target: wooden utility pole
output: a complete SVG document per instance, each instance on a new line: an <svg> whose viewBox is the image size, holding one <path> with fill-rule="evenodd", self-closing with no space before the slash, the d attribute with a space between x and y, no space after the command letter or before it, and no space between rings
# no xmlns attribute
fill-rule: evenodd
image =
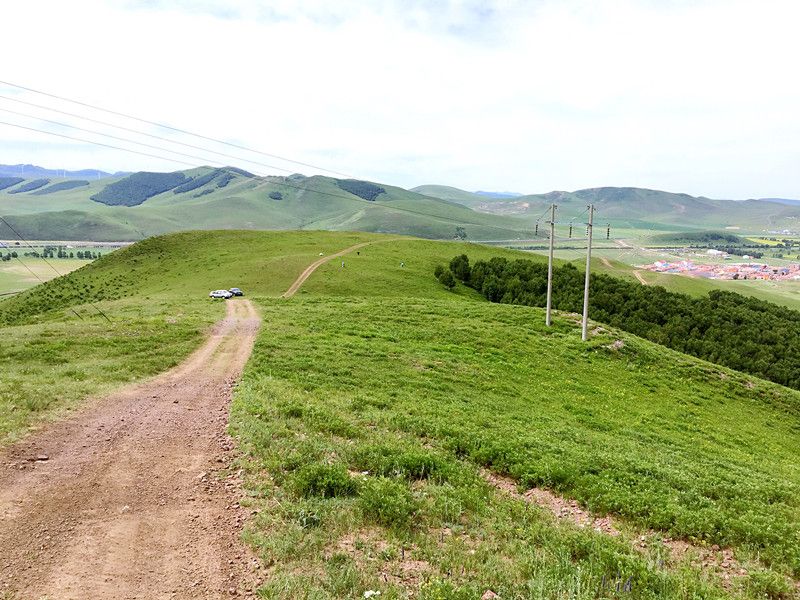
<svg viewBox="0 0 800 600"><path fill-rule="evenodd" d="M550 228L549 249L548 274L547 285L546 310L546 326L551 326L552 285L553 269L554 237L554 231L556 204L552 203L551 208Z"/></svg>
<svg viewBox="0 0 800 600"><path fill-rule="evenodd" d="M593 204L588 206L589 214L587 232L588 242L585 275L584 297L583 308L582 333L582 340L587 342L588 334L587 330L588 326L589 293L590 277L590 266L592 243L592 232L594 208Z"/></svg>

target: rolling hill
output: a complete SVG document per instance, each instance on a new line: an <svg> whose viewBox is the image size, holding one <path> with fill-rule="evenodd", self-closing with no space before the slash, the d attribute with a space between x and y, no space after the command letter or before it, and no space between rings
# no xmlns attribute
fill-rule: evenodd
<svg viewBox="0 0 800 600"><path fill-rule="evenodd" d="M559 206L559 215L564 219L576 218L590 201L596 205L598 220L617 228L674 231L731 227L753 232L796 227L800 207L766 200L733 201L717 200L636 188L601 188L507 198L502 194L473 193L446 186L422 186L409 190L378 183L318 176L257 177L238 168L200 168L177 172L120 174L100 179L57 177L0 177L0 215L27 239L133 241L152 235L188 229L319 229L393 233L434 239L511 240L530 239L533 222L555 201ZM14 238L13 232L0 222L0 239Z"/></svg>
<svg viewBox="0 0 800 600"><path fill-rule="evenodd" d="M628 187L607 187L586 189L573 192L556 191L543 194L526 195L510 199L495 199L445 186L427 185L413 188L414 191L465 205L479 212L502 215L514 215L537 218L553 203L558 204L559 214L569 217L582 213L587 204L594 203L598 220L619 228L688 230L698 228L720 228L731 227L754 231L763 231L769 229L798 229L797 220L800 216L800 207L775 200L718 200L662 191Z"/></svg>
<svg viewBox="0 0 800 600"><path fill-rule="evenodd" d="M239 444L249 517L246 539L270 568L262 596L348 598L378 589L384 597L473 598L492 590L502 597L596 597L605 584L630 586L633 598L792 598L800 571L798 494L800 480L794 448L800 445L800 393L675 352L607 326L594 328L591 342L582 344L578 325L570 314L558 314L553 328L544 327L542 309L489 303L467 287L448 291L433 278L432 269L463 250L463 244L359 233L212 231L182 233L148 239L107 256L73 273L1 302L0 417L6 435L97 392L169 367L196 346L203 330L222 315L222 303L206 299L207 289L238 284L258 306L266 323L235 396L229 421ZM319 267L291 300L278 297L312 260L363 243L368 245ZM543 498L562 498L562 506L596 513L606 525L583 528L545 507ZM510 250L471 245L470 257L522 256Z"/></svg>
<svg viewBox="0 0 800 600"><path fill-rule="evenodd" d="M27 239L117 241L141 239L150 235L188 229L315 229L397 233L430 238L451 239L458 234L471 239L520 239L531 236L525 221L475 212L459 204L422 195L392 186L318 176L258 177L240 169L228 167L223 169L201 168L171 173L140 173L97 180L82 180L79 187L75 181L53 178L36 183L37 189L46 198L34 198L25 188L33 183L27 180L0 180L0 204L0 214ZM0 222L0 239L12 239L14 233Z"/></svg>

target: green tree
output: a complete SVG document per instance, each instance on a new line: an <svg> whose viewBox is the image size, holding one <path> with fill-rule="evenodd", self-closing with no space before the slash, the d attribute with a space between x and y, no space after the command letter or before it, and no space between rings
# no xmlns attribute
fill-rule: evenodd
<svg viewBox="0 0 800 600"><path fill-rule="evenodd" d="M453 258L450 263L450 270L460 281L468 281L470 278L470 266L468 257L464 254L462 254Z"/></svg>
<svg viewBox="0 0 800 600"><path fill-rule="evenodd" d="M449 289L453 289L456 285L456 281L451 271L447 270L443 270L439 278L439 280L443 285Z"/></svg>

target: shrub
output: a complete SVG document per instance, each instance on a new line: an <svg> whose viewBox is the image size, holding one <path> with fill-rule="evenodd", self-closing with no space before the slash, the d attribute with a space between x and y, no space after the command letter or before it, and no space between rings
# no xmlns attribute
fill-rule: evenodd
<svg viewBox="0 0 800 600"><path fill-rule="evenodd" d="M384 477L368 479L362 487L359 496L359 505L366 518L386 527L403 527L408 526L416 510L416 504L408 487L405 483Z"/></svg>
<svg viewBox="0 0 800 600"><path fill-rule="evenodd" d="M784 577L772 571L753 571L748 577L747 586L750 593L753 597L760 598L766 598L770 600L783 600L792 597L792 592L791 587Z"/></svg>
<svg viewBox="0 0 800 600"><path fill-rule="evenodd" d="M439 279L445 270L444 266L440 264L435 267L434 272L434 276L438 279Z"/></svg>
<svg viewBox="0 0 800 600"><path fill-rule="evenodd" d="M369 445L360 447L354 454L353 461L357 468L378 476L401 477L408 480L416 480L431 479L439 482L446 481L452 470L452 465L441 457L431 452L421 449L403 449L385 445Z"/></svg>
<svg viewBox="0 0 800 600"><path fill-rule="evenodd" d="M464 254L452 258L449 267L455 277L462 281L468 281L470 278L470 271L469 258Z"/></svg>
<svg viewBox="0 0 800 600"><path fill-rule="evenodd" d="M456 281L451 271L445 269L440 275L438 279L443 285L449 289L453 289L456 285Z"/></svg>
<svg viewBox="0 0 800 600"><path fill-rule="evenodd" d="M314 463L303 466L298 470L294 477L293 484L295 491L299 496L310 497L316 496L326 498L348 496L354 495L357 490L356 481L349 474L342 464L331 465Z"/></svg>
<svg viewBox="0 0 800 600"><path fill-rule="evenodd" d="M273 200L282 200L283 198L281 192L275 191L269 193L268 197Z"/></svg>

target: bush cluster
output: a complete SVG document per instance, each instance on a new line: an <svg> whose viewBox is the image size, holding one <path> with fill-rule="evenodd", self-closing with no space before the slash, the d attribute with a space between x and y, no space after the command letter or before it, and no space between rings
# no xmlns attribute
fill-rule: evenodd
<svg viewBox="0 0 800 600"><path fill-rule="evenodd" d="M375 184L364 181L347 179L349 180L337 180L337 185L341 189L368 201L374 201L377 196L385 192L385 189Z"/></svg>
<svg viewBox="0 0 800 600"><path fill-rule="evenodd" d="M195 177L173 189L173 193L176 194L188 192L201 187L213 181L216 177L220 175L221 171L217 168L206 175Z"/></svg>
<svg viewBox="0 0 800 600"><path fill-rule="evenodd" d="M90 182L83 180L70 180L57 183L45 188L35 191L30 195L47 195L53 193L70 190L76 188L88 186Z"/></svg>
<svg viewBox="0 0 800 600"><path fill-rule="evenodd" d="M24 193L36 190L46 185L51 181L48 179L36 179L25 184L15 189L8 192L10 194Z"/></svg>
<svg viewBox="0 0 800 600"><path fill-rule="evenodd" d="M25 180L24 178L18 177L0 177L0 190L6 189L13 186L18 184Z"/></svg>
<svg viewBox="0 0 800 600"><path fill-rule="evenodd" d="M165 173L137 172L119 181L110 184L98 193L90 197L92 201L112 206L137 206L154 196L173 189L186 182L186 176L181 172Z"/></svg>

